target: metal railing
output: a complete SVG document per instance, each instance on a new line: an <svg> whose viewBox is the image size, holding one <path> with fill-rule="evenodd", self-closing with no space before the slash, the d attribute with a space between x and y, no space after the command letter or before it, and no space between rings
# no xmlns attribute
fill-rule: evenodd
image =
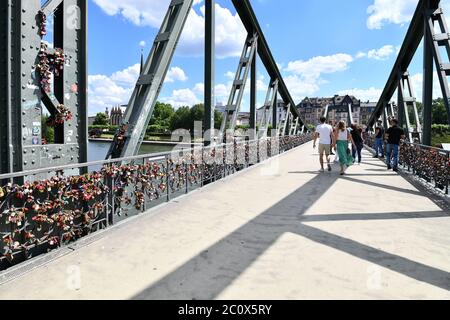
<svg viewBox="0 0 450 320"><path fill-rule="evenodd" d="M403 142L400 146L399 165L405 170L422 179L428 183L433 184L436 189L442 190L445 194L449 195L450 162L450 152L442 149L408 142ZM364 139L366 146L374 150L376 149L374 135L366 133ZM384 150L386 150L386 145L384 145Z"/></svg>
<svg viewBox="0 0 450 320"><path fill-rule="evenodd" d="M408 171L430 183L434 184L435 188L442 190L448 195L449 191L450 156L450 152L442 149L406 142L401 145L399 163Z"/></svg>
<svg viewBox="0 0 450 320"><path fill-rule="evenodd" d="M38 255L69 244L87 235L110 226L130 216L136 215L163 203L226 177L267 159L311 141L312 136L308 134L226 144L212 147L197 147L180 151L139 156L31 171L0 175L0 249L0 271ZM90 173L82 175L74 175L75 170L84 169ZM51 178L40 179L45 174ZM18 179L26 182L19 184Z"/></svg>

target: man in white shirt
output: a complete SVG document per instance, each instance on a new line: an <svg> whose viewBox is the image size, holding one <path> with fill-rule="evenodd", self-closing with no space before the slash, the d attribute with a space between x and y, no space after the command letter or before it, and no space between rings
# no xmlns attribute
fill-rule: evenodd
<svg viewBox="0 0 450 320"><path fill-rule="evenodd" d="M317 126L315 133L314 139L314 143L313 148L316 149L316 143L318 138L320 138L319 145L319 153L321 168L320 172L324 172L324 164L323 155L326 154L327 160L328 171L332 170L330 162L330 157L331 149L334 144L333 129L330 125L326 124L326 118L323 116L320 120L321 124Z"/></svg>

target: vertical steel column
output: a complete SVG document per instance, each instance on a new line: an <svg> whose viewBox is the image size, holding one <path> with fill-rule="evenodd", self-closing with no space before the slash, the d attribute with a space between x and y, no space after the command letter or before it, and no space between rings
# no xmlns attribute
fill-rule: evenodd
<svg viewBox="0 0 450 320"><path fill-rule="evenodd" d="M210 144L213 137L212 132L214 128L214 112L215 108L214 104L215 100L214 90L215 76L215 0L205 0L205 85L204 89L205 109L204 130L205 130L204 142L206 146Z"/></svg>
<svg viewBox="0 0 450 320"><path fill-rule="evenodd" d="M387 111L386 102L384 102L383 105L384 105L383 110L383 124L386 131L389 127L388 119L388 115Z"/></svg>
<svg viewBox="0 0 450 320"><path fill-rule="evenodd" d="M0 118L5 120L0 125L0 172L13 172L13 164L11 160L13 156L12 136L10 131L11 117L11 110L12 106L11 101L11 65L12 61L11 50L12 16L12 0L5 1L0 1L0 55Z"/></svg>
<svg viewBox="0 0 450 320"><path fill-rule="evenodd" d="M278 91L277 91L275 92L274 93L274 101L275 101L272 112L272 130L277 130L278 133L277 123L278 124L277 118L278 110Z"/></svg>
<svg viewBox="0 0 450 320"><path fill-rule="evenodd" d="M431 4L429 0L425 9L425 15L427 16L426 23L426 33L431 44L437 72L442 92L445 107L446 107L448 119L448 123L450 124L450 89L447 77L450 75L450 64L447 62L450 57L450 33L441 7L438 0L439 5L437 10L431 10ZM440 29L439 33L435 33L435 21L437 21ZM442 53L447 52L447 59L443 60ZM441 51L442 46L445 50Z"/></svg>
<svg viewBox="0 0 450 320"><path fill-rule="evenodd" d="M81 42L79 52L79 73L80 89L78 93L80 103L78 106L78 144L81 151L79 154L79 163L86 163L88 160L88 95L87 91L88 85L88 9L88 0L82 0L80 3L80 25L81 31L78 32ZM88 168L82 168L80 173L87 173Z"/></svg>
<svg viewBox="0 0 450 320"><path fill-rule="evenodd" d="M353 111L352 104L348 104L348 122L349 120L348 126L351 127L349 126L353 125Z"/></svg>
<svg viewBox="0 0 450 320"><path fill-rule="evenodd" d="M54 15L54 48L64 48L65 42L65 20L65 11L64 2L62 2L57 8ZM60 103L64 104L65 97L64 96L64 83L65 73L63 69L58 76L54 74L54 91L53 93L55 97ZM64 124L60 124L55 126L54 130L54 134L55 144L64 144Z"/></svg>
<svg viewBox="0 0 450 320"><path fill-rule="evenodd" d="M253 135L252 138L253 140L256 136L256 125L257 95L257 66L256 64L258 55L255 55L254 59L252 60L251 69L251 74L250 95L250 131L251 129Z"/></svg>
<svg viewBox="0 0 450 320"><path fill-rule="evenodd" d="M422 99L423 107L423 132L422 143L425 145L431 146L432 114L433 84L433 40L430 38L430 34L426 31L430 22L432 25L431 17L426 14L424 16L425 22L424 29L424 51L423 74L423 95Z"/></svg>
<svg viewBox="0 0 450 320"><path fill-rule="evenodd" d="M404 103L402 97L402 92L401 94L402 87L400 83L402 80L401 76L399 79L397 92L398 96L398 117L399 127L403 128L404 122L404 113L406 112L404 109Z"/></svg>

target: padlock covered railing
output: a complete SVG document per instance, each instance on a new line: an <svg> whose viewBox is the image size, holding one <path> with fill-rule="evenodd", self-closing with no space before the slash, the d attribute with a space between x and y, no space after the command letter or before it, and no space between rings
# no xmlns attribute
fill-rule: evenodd
<svg viewBox="0 0 450 320"><path fill-rule="evenodd" d="M448 196L449 190L450 166L450 152L443 149L407 142L409 141L403 141L400 146L399 164L405 171L409 172L428 183L434 185L435 188L444 191ZM368 133L364 133L364 140L365 144L373 153L376 148L375 145L375 135ZM386 150L386 145L384 141L384 150Z"/></svg>
<svg viewBox="0 0 450 320"><path fill-rule="evenodd" d="M442 190L448 195L449 189L450 165L450 152L442 149L406 142L401 144L399 163L408 171L430 183L434 184L435 188Z"/></svg>
<svg viewBox="0 0 450 320"><path fill-rule="evenodd" d="M163 203L231 175L246 168L301 145L311 140L312 135L298 135L251 141L244 141L207 147L197 147L164 153L146 155L45 169L27 172L0 175L0 249L0 271L50 250L65 246L85 236L114 224L130 216L136 215ZM74 169L84 169L90 173L83 175L73 175ZM39 179L44 173L52 177L47 179ZM16 181L26 181L20 184Z"/></svg>

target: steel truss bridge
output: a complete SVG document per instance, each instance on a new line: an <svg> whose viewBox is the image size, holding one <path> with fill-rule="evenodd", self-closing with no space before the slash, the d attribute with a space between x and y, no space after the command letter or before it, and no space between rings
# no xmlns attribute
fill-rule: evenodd
<svg viewBox="0 0 450 320"><path fill-rule="evenodd" d="M87 0L50 0L41 5L40 0L5 0L0 3L0 117L4 121L0 127L0 248L0 269L5 269L51 249L65 248L75 241L161 204L242 171L250 172L254 166L264 166L269 159L286 159L308 146L312 136L300 115L278 68L249 0L231 0L248 33L245 41L220 129L214 130L215 21L214 0L205 0L205 93L204 146L168 153L139 156L137 155L194 0L172 0L131 96L123 122L116 134L105 161L87 163ZM447 78L450 74L450 35L439 0L420 0L400 51L376 108L370 119L365 141L369 150L373 143L373 129L380 119L387 129L389 117L396 117L406 131L408 140L401 147L401 163L405 172L410 172L423 182L434 186L445 199L448 189L450 156L448 152L431 147L433 68L436 69L450 125L450 90ZM408 69L422 39L424 51L423 110L419 115ZM250 132L245 139L226 140L227 134L234 131L246 86L250 86ZM270 77L262 117L257 124L256 109L257 61L259 57ZM55 144L43 144L41 119L44 107L50 114L50 124L55 127ZM52 49L42 40L47 31L47 20L52 15L54 22L54 43ZM279 96L285 104L287 111L286 119L277 119L276 103ZM369 183L365 188L376 187L394 190L378 181ZM352 105L348 105L349 122L353 122ZM398 96L395 108L392 99L396 91ZM276 124L270 133L269 124ZM432 284L439 280L427 279ZM410 119L411 110L415 119Z"/></svg>

